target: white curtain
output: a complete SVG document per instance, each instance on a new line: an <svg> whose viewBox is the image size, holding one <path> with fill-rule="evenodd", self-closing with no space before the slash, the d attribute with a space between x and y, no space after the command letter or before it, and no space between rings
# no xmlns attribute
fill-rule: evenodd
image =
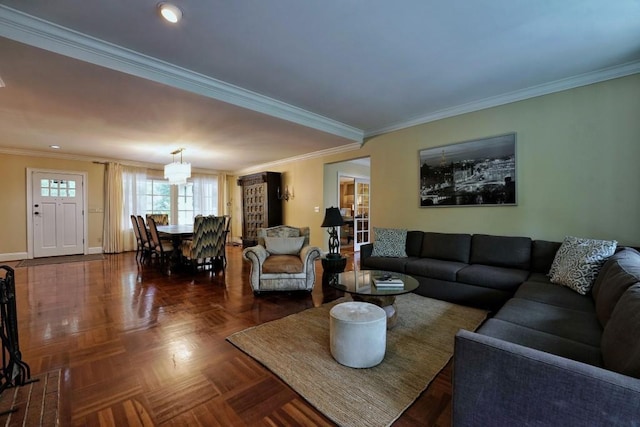
<svg viewBox="0 0 640 427"><path fill-rule="evenodd" d="M116 253L122 251L123 243L122 227L123 225L121 211L122 213L122 193L123 189L122 182L122 165L110 162L105 165L105 207L103 233L103 252L108 253Z"/></svg>
<svg viewBox="0 0 640 427"><path fill-rule="evenodd" d="M135 250L136 246L136 241L130 218L131 215L140 215L144 217L146 213L146 179L147 181L146 169L128 166L122 166L122 208L120 212L122 224L123 241L122 250L126 251Z"/></svg>
<svg viewBox="0 0 640 427"><path fill-rule="evenodd" d="M229 211L227 203L228 198L227 191L227 174L220 174L218 177L218 212L220 212L220 215L225 215L229 214Z"/></svg>
<svg viewBox="0 0 640 427"><path fill-rule="evenodd" d="M193 186L193 195L194 215L218 215L218 176L194 174L191 179Z"/></svg>

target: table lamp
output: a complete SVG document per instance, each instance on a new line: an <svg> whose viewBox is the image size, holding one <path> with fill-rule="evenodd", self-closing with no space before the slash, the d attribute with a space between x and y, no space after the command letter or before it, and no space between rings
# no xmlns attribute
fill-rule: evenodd
<svg viewBox="0 0 640 427"><path fill-rule="evenodd" d="M335 207L331 207L326 209L324 220L321 227L329 227L328 233L329 235L329 252L326 257L329 259L338 259L341 257L339 251L339 243L338 234L336 228L345 224L339 208Z"/></svg>

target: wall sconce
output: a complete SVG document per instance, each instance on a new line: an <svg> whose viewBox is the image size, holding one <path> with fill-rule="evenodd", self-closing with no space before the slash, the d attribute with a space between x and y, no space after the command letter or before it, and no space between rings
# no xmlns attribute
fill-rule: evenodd
<svg viewBox="0 0 640 427"><path fill-rule="evenodd" d="M285 192L281 194L280 189L280 187L277 188L277 198L280 200L290 201L288 200L294 198L294 196L293 192L290 192L289 189L288 184L285 188Z"/></svg>

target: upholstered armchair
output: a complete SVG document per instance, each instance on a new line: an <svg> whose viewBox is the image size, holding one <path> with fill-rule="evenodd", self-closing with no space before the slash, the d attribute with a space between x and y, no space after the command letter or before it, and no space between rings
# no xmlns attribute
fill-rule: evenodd
<svg viewBox="0 0 640 427"><path fill-rule="evenodd" d="M254 294L259 294L266 291L292 291L299 290L312 291L315 281L315 262L321 255L320 248L309 245L309 237L310 231L309 227L298 228L283 225L267 228L257 229L258 245L244 249L243 258L251 263L250 281Z"/></svg>

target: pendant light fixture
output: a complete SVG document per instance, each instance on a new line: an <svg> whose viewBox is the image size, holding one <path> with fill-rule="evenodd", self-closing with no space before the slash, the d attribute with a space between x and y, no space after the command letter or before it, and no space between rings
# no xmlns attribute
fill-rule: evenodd
<svg viewBox="0 0 640 427"><path fill-rule="evenodd" d="M173 162L164 166L164 175L165 179L168 179L171 185L177 185L186 184L187 180L191 175L191 163L183 163L182 158L182 152L186 149L180 148L170 153L173 155ZM180 161L178 162L175 161L175 155L180 154Z"/></svg>

